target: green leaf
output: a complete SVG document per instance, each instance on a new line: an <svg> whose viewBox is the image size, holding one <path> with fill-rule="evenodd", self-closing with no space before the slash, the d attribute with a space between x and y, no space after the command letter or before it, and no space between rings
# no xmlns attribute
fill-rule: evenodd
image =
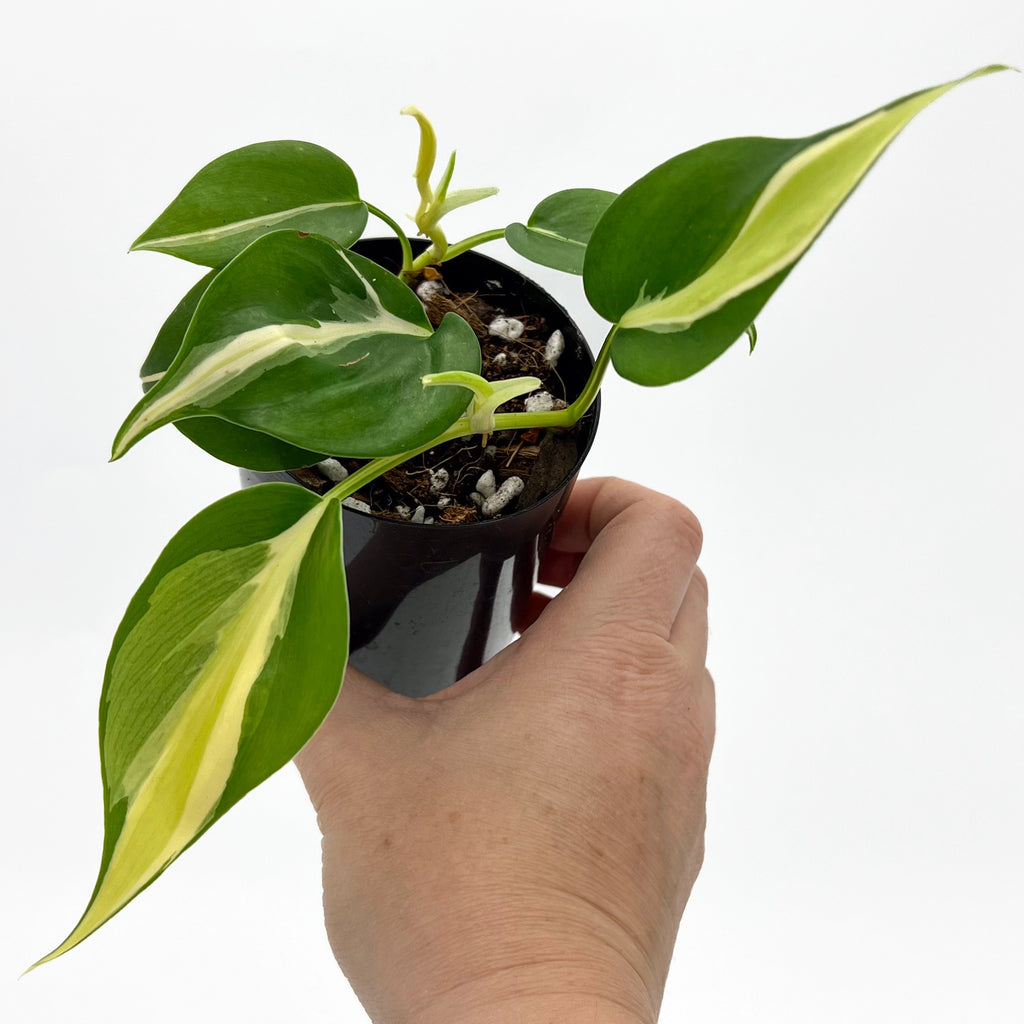
<svg viewBox="0 0 1024 1024"><path fill-rule="evenodd" d="M200 300L174 363L129 415L114 441L114 459L158 426L192 417L213 415L311 451L359 457L395 454L425 443L441 433L465 411L466 402L456 389L423 390L419 380L425 374L452 369L480 372L480 346L467 322L450 313L433 333L418 300L407 286L373 262L316 237L284 230L260 238L218 274Z"/></svg>
<svg viewBox="0 0 1024 1024"><path fill-rule="evenodd" d="M594 309L618 326L611 352L617 372L641 384L665 384L701 370L744 333L771 296L888 145L918 112L959 83L1006 68L995 64L957 80L907 96L853 122L801 139L738 138L711 143L673 158L633 184L611 205L595 230L588 246L583 275L586 294Z"/></svg>
<svg viewBox="0 0 1024 1024"><path fill-rule="evenodd" d="M752 354L756 346L757 340L757 330L756 325L752 322L747 328L745 332L748 338L749 344L749 353Z"/></svg>
<svg viewBox="0 0 1024 1024"><path fill-rule="evenodd" d="M311 465L323 459L325 455L291 445L267 434L236 425L216 417L208 416L181 420L173 424L183 435L211 455L232 465L263 472L286 470ZM178 352L199 302L218 271L211 271L192 287L164 323L140 371L144 391L148 391L165 374Z"/></svg>
<svg viewBox="0 0 1024 1024"><path fill-rule="evenodd" d="M322 235L345 247L359 238L367 221L367 210L359 198L356 178L346 162L327 150L306 142L278 141L246 146L215 159L196 174L155 222L132 244L132 250L155 250L210 267L221 267L261 235L273 230L292 228Z"/></svg>
<svg viewBox="0 0 1024 1024"><path fill-rule="evenodd" d="M104 799L104 843L98 879L84 915L65 941L38 963L53 959L81 942L143 890L240 798L290 760L317 729L339 693L347 655L347 601L342 560L340 503L287 484L269 484L235 493L202 511L173 538L132 600L115 637L109 657L100 708L100 745Z"/></svg>
<svg viewBox="0 0 1024 1024"><path fill-rule="evenodd" d="M531 215L527 224L512 223L505 230L506 239L515 251L536 263L570 273L581 274L588 243L600 218L617 197L615 193L594 189L569 189L554 194L541 201Z"/></svg>

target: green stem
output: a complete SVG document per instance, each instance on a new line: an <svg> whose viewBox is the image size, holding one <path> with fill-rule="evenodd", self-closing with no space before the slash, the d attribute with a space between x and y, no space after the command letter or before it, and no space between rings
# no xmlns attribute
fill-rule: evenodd
<svg viewBox="0 0 1024 1024"><path fill-rule="evenodd" d="M504 228L497 228L470 236L457 243L449 245L446 252L439 257L433 246L421 254L413 263L412 268L414 272L422 269L434 261L441 259L451 259L479 245L504 237Z"/></svg>
<svg viewBox="0 0 1024 1024"><path fill-rule="evenodd" d="M344 499L385 473L420 454L448 441L471 435L476 432L469 429L468 417L462 417L443 433L429 442L417 448L393 455L376 458L368 462L332 488L323 495L324 499Z"/></svg>
<svg viewBox="0 0 1024 1024"><path fill-rule="evenodd" d="M602 346L590 375L583 390L580 395L569 407L567 411L572 413L572 423L577 422L595 401L600 390L604 375L610 361L613 340L618 330L618 324L614 324L611 328Z"/></svg>
<svg viewBox="0 0 1024 1024"><path fill-rule="evenodd" d="M411 246L407 235L393 219L383 211L364 200L367 210L388 225L395 232L401 246L403 255L402 268L402 274L412 273L414 261Z"/></svg>
<svg viewBox="0 0 1024 1024"><path fill-rule="evenodd" d="M499 413L494 415L494 431L553 427L567 428L575 425L589 409L599 392L604 374L610 361L612 341L619 326L614 325L608 334L581 395L567 409L538 413ZM451 425L445 432L420 447L390 456L379 457L368 462L323 495L324 499L344 499L385 473L422 453L449 441L473 435L478 432L471 429L469 418L464 416Z"/></svg>
<svg viewBox="0 0 1024 1024"><path fill-rule="evenodd" d="M610 361L612 341L617 330L617 325L610 329L581 395L566 409L543 413L499 413L494 415L494 430L521 430L533 428L559 427L564 428L574 426L589 409L598 395L605 372Z"/></svg>

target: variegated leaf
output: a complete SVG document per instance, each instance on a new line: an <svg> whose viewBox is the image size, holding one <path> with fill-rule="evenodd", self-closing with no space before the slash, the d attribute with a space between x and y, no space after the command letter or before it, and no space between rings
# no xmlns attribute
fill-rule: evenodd
<svg viewBox="0 0 1024 1024"><path fill-rule="evenodd" d="M560 191L542 200L534 210L526 225L514 222L505 228L505 238L513 249L533 262L569 273L581 274L588 242L598 222L605 211L617 197L615 193L602 190L581 188Z"/></svg>
<svg viewBox="0 0 1024 1024"><path fill-rule="evenodd" d="M314 236L284 230L261 237L216 276L202 296L172 365L129 415L114 441L114 459L158 426L192 417L211 415L311 451L361 457L393 454L430 441L465 412L465 403L453 389L424 390L419 383L424 374L455 369L479 372L480 346L470 326L458 316L449 313L434 333L413 291L375 263Z"/></svg>
<svg viewBox="0 0 1024 1024"><path fill-rule="evenodd" d="M319 726L339 693L347 654L347 601L342 560L340 503L290 485L270 484L236 493L203 510L174 537L129 605L109 656L100 710L100 740L106 832L99 876L85 913L66 940L39 963L57 957L82 941L143 890L240 798L291 759Z"/></svg>
<svg viewBox="0 0 1024 1024"><path fill-rule="evenodd" d="M219 157L201 169L153 224L131 245L133 250L156 250L207 266L221 267L258 237L273 230L292 228L325 236L343 247L352 244L363 232L369 212L359 198L356 178L347 164L328 150L303 141L274 141L247 146Z"/></svg>
<svg viewBox="0 0 1024 1024"><path fill-rule="evenodd" d="M802 139L738 138L711 143L671 159L628 188L602 217L588 245L583 275L587 298L600 314L618 326L611 353L618 372L640 384L664 384L687 376L706 366L744 333L768 299L890 143L917 113L961 82L1005 69L995 64L957 80L906 97L848 124Z"/></svg>
<svg viewBox="0 0 1024 1024"><path fill-rule="evenodd" d="M181 419L173 425L191 441L210 454L232 465L263 472L286 470L311 465L323 459L324 455L291 445L271 435L243 427L214 416ZM164 376L180 349L199 302L218 271L210 271L189 290L163 324L140 371L144 391L148 391Z"/></svg>

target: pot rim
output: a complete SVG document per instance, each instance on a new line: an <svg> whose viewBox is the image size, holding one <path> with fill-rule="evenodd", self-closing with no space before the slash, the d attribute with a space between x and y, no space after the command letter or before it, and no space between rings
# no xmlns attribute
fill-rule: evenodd
<svg viewBox="0 0 1024 1024"><path fill-rule="evenodd" d="M575 480L594 443L600 420L601 395L600 391L591 406L570 430L577 430L585 424L589 427L589 435L580 449L572 469L558 484L527 506L491 519L480 519L472 523L463 524L443 523L414 523L406 520L385 518L342 504L343 513L377 521L384 521L404 529L414 528L427 531L448 530L462 526L485 527L489 524L507 523L534 510L556 491ZM454 258L458 260L467 255L482 260L504 271L510 271L546 296L548 300L557 311L575 330L593 367L595 357L585 336L563 305L541 285L516 268L484 253L471 250ZM398 242L395 236L360 238L352 247L357 251L359 242L375 243L392 242L397 246ZM428 244L424 239L409 238L414 248L425 249Z"/></svg>

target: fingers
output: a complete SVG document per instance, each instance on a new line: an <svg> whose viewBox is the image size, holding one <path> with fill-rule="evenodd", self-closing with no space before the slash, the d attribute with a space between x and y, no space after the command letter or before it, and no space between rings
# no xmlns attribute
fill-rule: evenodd
<svg viewBox="0 0 1024 1024"><path fill-rule="evenodd" d="M560 614L568 614L578 624L624 621L669 638L695 568L701 545L701 529L694 515L675 500L626 481L609 478L579 482L554 533L548 557L543 562L541 581L567 587L557 602Z"/></svg>

